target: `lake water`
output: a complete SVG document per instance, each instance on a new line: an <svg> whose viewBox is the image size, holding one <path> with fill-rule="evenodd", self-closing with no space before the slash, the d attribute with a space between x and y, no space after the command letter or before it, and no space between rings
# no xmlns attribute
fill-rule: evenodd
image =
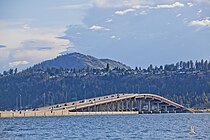
<svg viewBox="0 0 210 140"><path fill-rule="evenodd" d="M140 115L115 115L93 116L80 116L58 117L43 117L21 118L4 119L0 119L0 139L3 140L20 140L25 139L29 140L46 139L57 140L64 139L69 140L76 139L96 139L94 140L103 139L101 140L108 139L106 140L115 139L123 139L127 140L134 139L144 139L167 140L176 139L190 140L199 139L210 140L210 114L144 114ZM190 133L191 126L195 126L195 134Z"/></svg>

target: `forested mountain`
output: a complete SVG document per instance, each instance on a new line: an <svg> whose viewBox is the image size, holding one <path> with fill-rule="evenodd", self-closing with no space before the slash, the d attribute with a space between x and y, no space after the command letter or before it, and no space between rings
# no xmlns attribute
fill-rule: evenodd
<svg viewBox="0 0 210 140"><path fill-rule="evenodd" d="M151 65L146 69L142 69L138 67L134 69L117 68L111 69L108 63L105 68L98 69L87 67L79 70L60 67L58 68L52 67L46 68L42 67L38 68L33 67L18 73L17 70L9 70L8 72L4 72L0 77L0 110L9 109L31 108L58 103L72 101L72 99L81 99L110 94L115 93L151 93L158 94L188 107L210 107L209 101L210 99L210 62L202 60L198 62L189 61L187 62L180 62L173 64L158 67Z"/></svg>
<svg viewBox="0 0 210 140"><path fill-rule="evenodd" d="M80 53L69 53L71 54L62 55L57 57L57 58L50 60L48 60L34 66L34 68L45 68L54 67L58 68L62 67L63 68L74 69L78 70L83 68L87 68L88 67L92 69L101 69L105 68L108 63L111 69L112 69L116 67L127 69L131 68L119 62L108 59L98 59L94 57L89 55L85 55Z"/></svg>

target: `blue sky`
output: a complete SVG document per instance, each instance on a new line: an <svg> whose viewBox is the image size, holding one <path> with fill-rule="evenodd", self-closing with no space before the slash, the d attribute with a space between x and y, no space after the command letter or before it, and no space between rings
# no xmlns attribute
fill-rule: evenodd
<svg viewBox="0 0 210 140"><path fill-rule="evenodd" d="M64 53L77 52L92 55L99 58L108 58L120 61L132 67L138 66L145 67L150 64L159 65L170 63L174 63L183 60L195 60L206 59L210 60L210 0L159 0L158 2L155 0L98 0L23 0L0 0L0 72L13 68L24 69L42 61L50 59Z"/></svg>

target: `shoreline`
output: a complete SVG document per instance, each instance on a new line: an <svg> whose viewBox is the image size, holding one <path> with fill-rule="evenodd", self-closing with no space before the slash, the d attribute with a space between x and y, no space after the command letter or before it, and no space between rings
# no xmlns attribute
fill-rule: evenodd
<svg viewBox="0 0 210 140"><path fill-rule="evenodd" d="M16 111L18 112L10 111L0 111L0 118L11 118L28 117L43 117L60 116L75 116L92 115L115 115L126 114L124 115L129 114L139 114L139 112L137 111L129 111L121 112L117 111L111 112L70 112L67 110L61 110L57 111L51 111L53 112L49 111Z"/></svg>

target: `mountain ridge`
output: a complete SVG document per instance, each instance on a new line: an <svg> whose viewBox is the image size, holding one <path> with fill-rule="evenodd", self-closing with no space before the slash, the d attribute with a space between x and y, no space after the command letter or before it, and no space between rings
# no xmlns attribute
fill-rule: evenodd
<svg viewBox="0 0 210 140"><path fill-rule="evenodd" d="M33 68L37 69L38 68L42 68L57 67L57 68L61 67L71 69L75 69L77 70L89 67L89 68L96 69L102 69L106 68L107 64L109 64L110 69L113 69L117 67L123 69L130 69L130 67L120 62L114 60L108 59L99 59L94 57L90 55L86 55L76 52L72 53L66 54L65 55L57 56L56 58L49 60L47 60L33 66Z"/></svg>

